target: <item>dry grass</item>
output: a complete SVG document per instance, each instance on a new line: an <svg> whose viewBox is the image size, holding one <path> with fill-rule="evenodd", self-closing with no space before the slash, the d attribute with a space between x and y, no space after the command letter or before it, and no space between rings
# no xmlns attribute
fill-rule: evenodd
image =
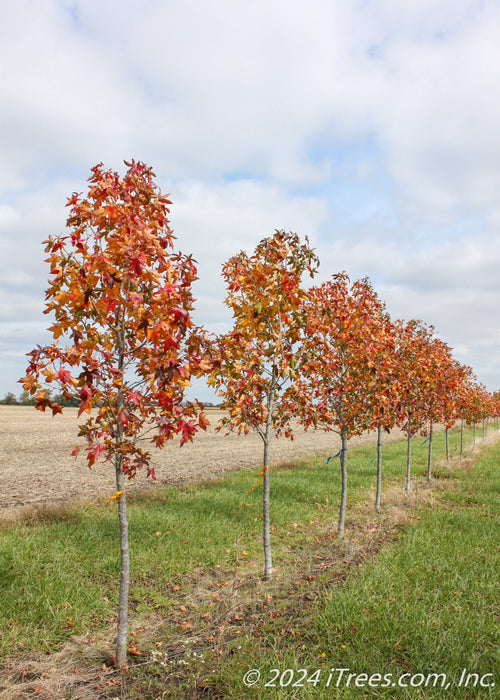
<svg viewBox="0 0 500 700"><path fill-rule="evenodd" d="M106 664L106 656L95 643L90 644L88 639L75 637L73 641L64 645L57 653L46 655L33 655L20 659L6 659L0 666L4 681L0 687L2 700L13 700L17 698L34 698L46 700L59 700L70 697L74 700L95 700L113 697L112 688L118 688L116 695L121 696L120 687L122 683L121 674Z"/></svg>

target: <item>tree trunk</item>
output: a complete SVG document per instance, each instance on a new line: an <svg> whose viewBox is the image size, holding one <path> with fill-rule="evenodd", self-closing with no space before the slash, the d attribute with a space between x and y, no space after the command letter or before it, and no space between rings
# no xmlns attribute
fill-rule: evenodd
<svg viewBox="0 0 500 700"><path fill-rule="evenodd" d="M446 451L446 458L448 462L450 461L449 444L449 432L447 427L445 430Z"/></svg>
<svg viewBox="0 0 500 700"><path fill-rule="evenodd" d="M341 475L341 501L339 517L338 532L338 536L340 537L344 536L347 493L347 446L348 440L346 430L342 424L341 431L341 439L342 445L340 457Z"/></svg>
<svg viewBox="0 0 500 700"><path fill-rule="evenodd" d="M474 421L473 424L473 450L475 449L476 441L476 421Z"/></svg>
<svg viewBox="0 0 500 700"><path fill-rule="evenodd" d="M270 581L272 578L272 558L271 547L270 524L270 475L269 471L270 463L270 446L273 428L272 421L272 417L274 405L274 369L273 371L273 385L267 398L267 413L265 431L263 438L264 444L264 449L263 466L265 470L263 476L263 538L264 560L264 581Z"/></svg>
<svg viewBox="0 0 500 700"><path fill-rule="evenodd" d="M121 559L120 564L120 581L115 666L120 667L125 666L127 662L128 639L128 603L130 579L130 558L128 532L127 505L125 490L125 478L123 468L123 459L120 451L123 441L123 427L121 421L121 414L124 403L123 395L118 391L116 401L115 465L117 492L122 492L117 498L119 526ZM124 338L123 319L120 323L119 313L117 309L115 330L118 351L117 366L118 371L123 373L124 361Z"/></svg>
<svg viewBox="0 0 500 700"><path fill-rule="evenodd" d="M120 535L120 551L121 555L120 578L116 651L116 660L115 664L118 668L127 664L128 635L128 602L130 578L130 563L127 510L126 495L124 491L124 475L121 462L121 456L117 454L115 463L116 473L116 483L117 491L123 491L118 500L118 512Z"/></svg>
<svg viewBox="0 0 500 700"><path fill-rule="evenodd" d="M463 453L464 435L464 420L462 417L461 422L461 431L460 450L460 459L464 458L463 457Z"/></svg>
<svg viewBox="0 0 500 700"><path fill-rule="evenodd" d="M406 480L406 485L405 490L409 494L411 486L410 482L411 474L411 415L409 415L407 425L407 457Z"/></svg>
<svg viewBox="0 0 500 700"><path fill-rule="evenodd" d="M433 423L431 420L430 424L429 439L428 458L427 477L427 481L431 483L432 460L432 454L433 432Z"/></svg>
<svg viewBox="0 0 500 700"><path fill-rule="evenodd" d="M270 475L269 470L270 448L270 430L266 425L266 438L264 442L264 468L268 467L263 476L263 538L264 560L264 580L269 582L272 578L272 559L270 535Z"/></svg>
<svg viewBox="0 0 500 700"><path fill-rule="evenodd" d="M377 482L376 491L375 508L376 512L380 511L381 494L382 482L381 474L382 468L382 446L381 442L382 434L382 427L380 424L378 427L377 456Z"/></svg>

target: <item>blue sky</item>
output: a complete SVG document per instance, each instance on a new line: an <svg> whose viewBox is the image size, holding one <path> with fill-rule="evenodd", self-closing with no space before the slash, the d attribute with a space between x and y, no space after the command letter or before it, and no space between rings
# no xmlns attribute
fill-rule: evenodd
<svg viewBox="0 0 500 700"><path fill-rule="evenodd" d="M154 167L160 188L172 197L172 221L180 249L199 260L197 319L211 330L226 329L229 316L223 305L224 288L220 275L221 263L241 249L252 250L260 239L281 228L308 235L321 260L319 280L345 269L353 279L368 275L394 318L419 318L433 325L460 361L471 366L491 391L500 387L500 135L500 0L419 0L418 4L389 0L272 0L250 3L237 0L119 0L68 2L64 0L18 0L2 7L0 27L0 394L21 392L16 380L25 373L25 352L49 339L43 313L47 274L41 241L64 230L66 196L85 189L91 166L102 161L106 167L124 171L123 159L140 159Z"/></svg>

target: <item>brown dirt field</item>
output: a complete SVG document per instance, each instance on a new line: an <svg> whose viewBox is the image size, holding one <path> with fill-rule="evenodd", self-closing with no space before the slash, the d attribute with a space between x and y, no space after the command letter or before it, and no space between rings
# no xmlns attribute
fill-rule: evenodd
<svg viewBox="0 0 500 700"><path fill-rule="evenodd" d="M37 411L32 407L0 406L0 467L1 473L0 520L26 508L79 501L89 501L109 497L115 492L114 471L109 463L96 464L91 471L86 465L85 456L71 457L71 450L76 443L85 446L85 442L77 437L77 409L65 408L63 414L53 418L51 414ZM257 434L244 435L217 433L215 429L223 412L210 408L207 413L212 424L206 432L200 431L192 443L180 447L174 440L162 450L155 450L152 461L157 477L156 483L141 473L130 485L131 489L157 488L161 485L211 479L223 473L245 468L260 469L262 462L262 441ZM335 433L328 433L321 430L306 432L297 426L294 441L284 438L274 441L272 449L273 463L278 464L311 454L332 454L339 449L339 439ZM371 433L352 440L353 445L376 441L376 433ZM398 430L389 436L385 436L384 440L398 439L401 435Z"/></svg>

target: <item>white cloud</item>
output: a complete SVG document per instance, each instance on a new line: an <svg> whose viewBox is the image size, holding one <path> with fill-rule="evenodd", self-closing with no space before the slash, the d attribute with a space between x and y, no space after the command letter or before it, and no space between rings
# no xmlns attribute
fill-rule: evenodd
<svg viewBox="0 0 500 700"><path fill-rule="evenodd" d="M222 303L225 294L225 287L221 275L222 264L230 257L242 250L251 252L262 238L272 235L276 229L293 230L303 237L308 236L313 247L317 241L317 231L326 218L328 211L324 200L312 197L291 197L281 188L253 181L240 181L209 186L201 183L181 183L173 190L171 219L179 248L184 252L192 253L198 262L199 280L195 287L195 294L198 298L196 316L218 330L222 330L221 324L231 318Z"/></svg>
<svg viewBox="0 0 500 700"><path fill-rule="evenodd" d="M385 77L380 95L383 103L377 106L377 130L386 149L389 168L401 186L407 205L412 208L425 207L427 216L436 215L450 217L467 207L483 212L490 207L496 207L500 177L497 164L500 153L500 143L496 135L500 112L500 8L497 3L487 3L482 12L473 12L473 3L451 3L449 23L444 20L427 30L398 32L388 39L377 60ZM431 11L430 18L437 15Z"/></svg>
<svg viewBox="0 0 500 700"><path fill-rule="evenodd" d="M106 167L123 170L122 159L139 158L154 166L162 189L173 194L172 218L180 249L199 259L198 314L215 328L225 322L220 264L241 248L248 250L277 227L309 234L320 255L322 277L346 268L354 278L368 274L387 301L405 317L418 316L432 322L498 385L500 371L494 359L499 323L490 299L498 295L500 156L500 7L496 0L425 0L410 4L392 0L338 1L312 0L306 6L297 0L248 3L241 0L186 0L106 1L19 0L4 7L0 29L0 102L0 319L32 330L40 318L47 275L40 241L64 228L66 197L74 190L83 191L91 166L102 160ZM474 331L464 340L461 335L464 317Z"/></svg>

